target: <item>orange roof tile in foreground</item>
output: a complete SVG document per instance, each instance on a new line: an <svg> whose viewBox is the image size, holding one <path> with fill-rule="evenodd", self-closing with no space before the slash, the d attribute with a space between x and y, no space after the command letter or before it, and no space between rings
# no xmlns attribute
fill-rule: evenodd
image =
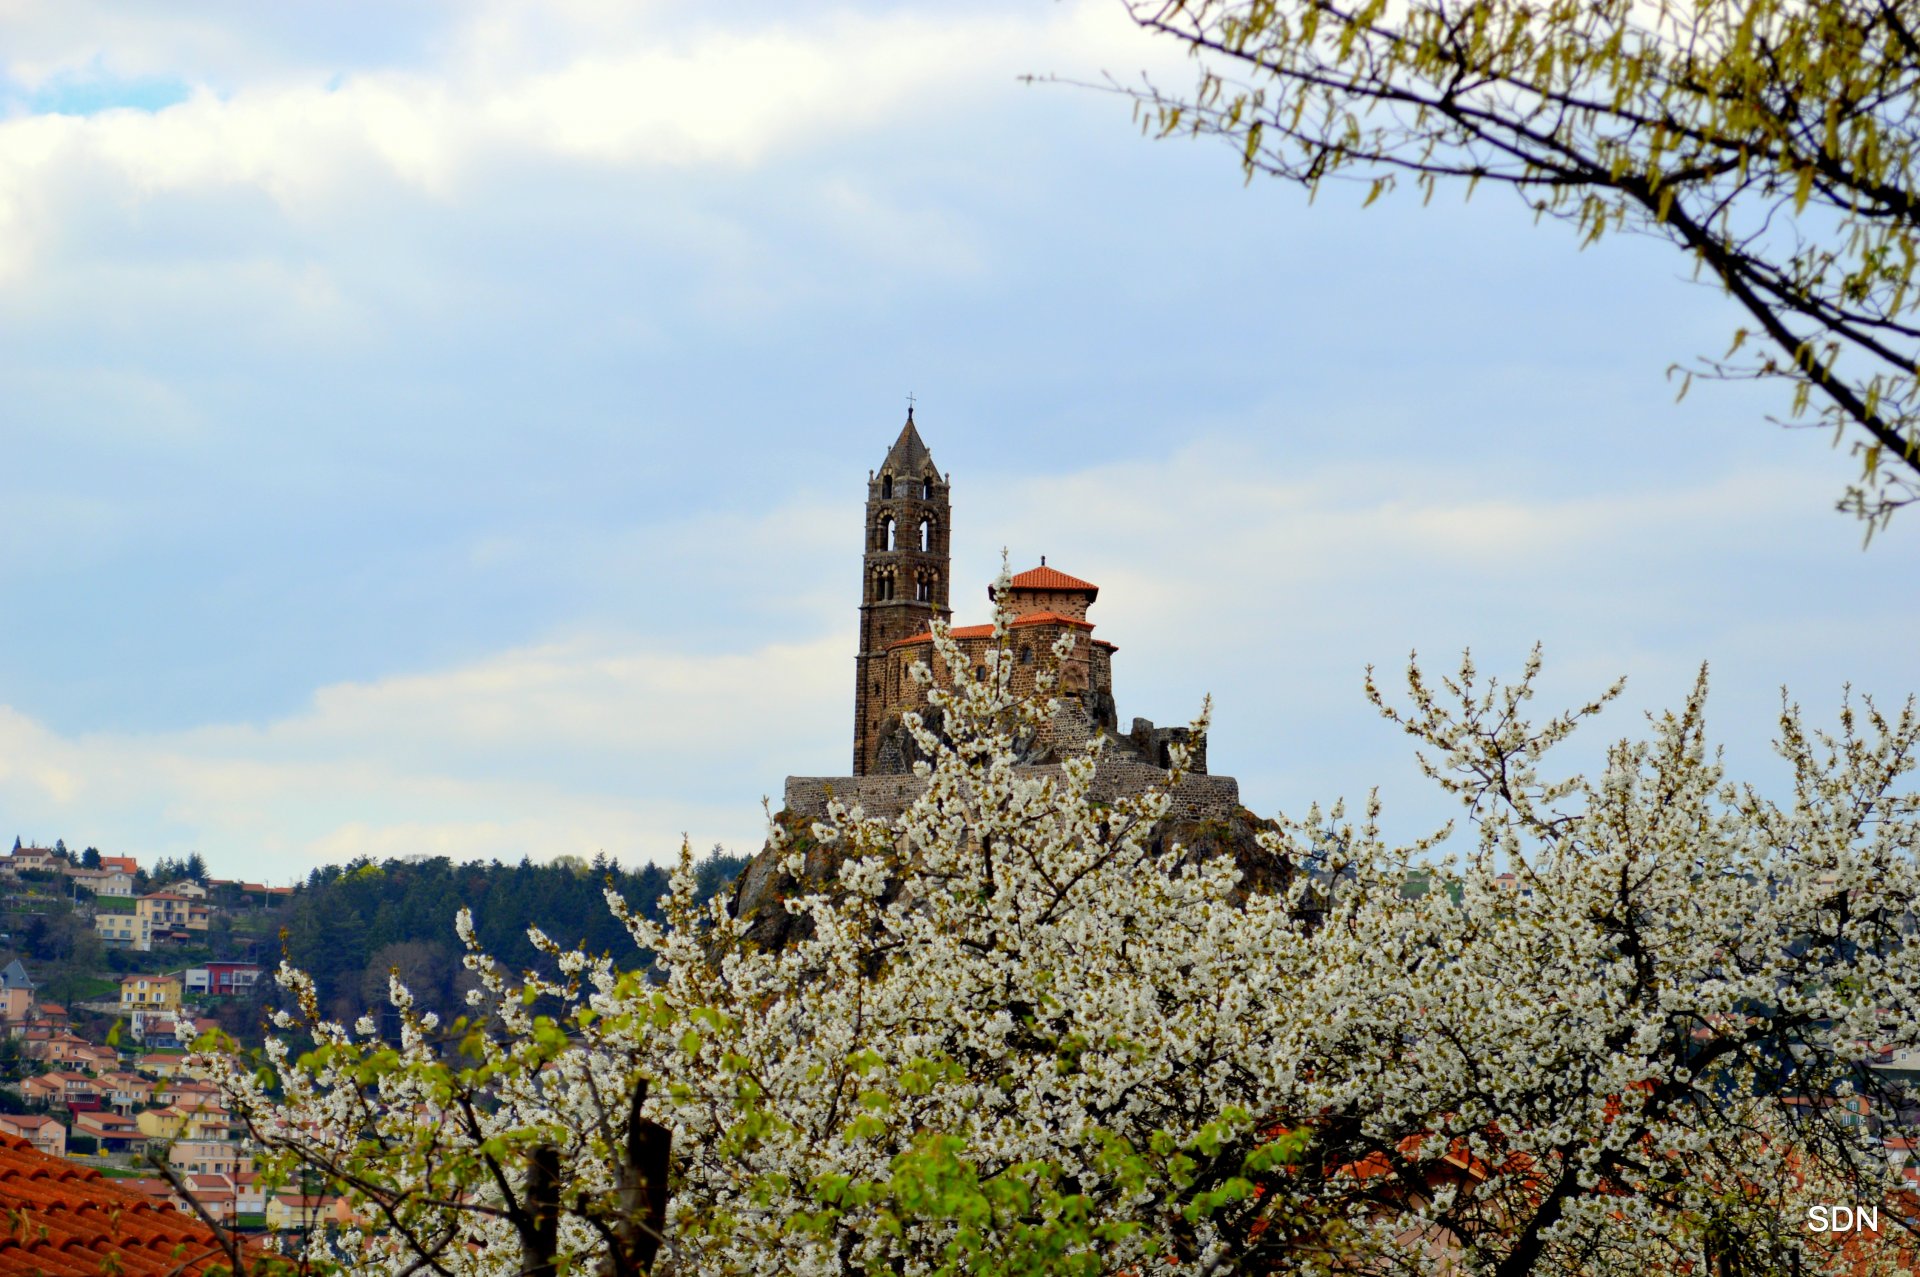
<svg viewBox="0 0 1920 1277"><path fill-rule="evenodd" d="M1098 587L1094 584L1072 576L1047 566L1043 562L1041 566L1016 574L1010 578L1010 588L1017 590L1038 590L1083 591L1097 593Z"/></svg>
<svg viewBox="0 0 1920 1277"><path fill-rule="evenodd" d="M95 1277L109 1272L128 1277L160 1277L165 1274L200 1277L214 1267L227 1268L227 1260L212 1232L201 1222L138 1191L121 1187L93 1170L39 1153L23 1140L0 1135L0 1274L38 1273L48 1277Z"/></svg>

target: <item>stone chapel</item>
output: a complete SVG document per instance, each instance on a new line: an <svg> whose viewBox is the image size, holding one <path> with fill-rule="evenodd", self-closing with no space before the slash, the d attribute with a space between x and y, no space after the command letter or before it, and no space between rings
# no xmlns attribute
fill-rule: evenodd
<svg viewBox="0 0 1920 1277"><path fill-rule="evenodd" d="M938 660L931 641L934 622L951 623L951 476L940 472L909 411L905 424L878 468L869 472L862 526L862 565L853 711L852 775L844 777L788 777L784 805L794 813L822 812L829 792L879 815L903 811L920 789L911 769L919 754L902 718L914 710L938 727L926 688L908 675L915 663L927 663L938 685L949 685L953 674ZM1207 775L1205 739L1194 740L1188 727L1162 728L1136 717L1124 734L1119 729L1113 678L1114 643L1095 636L1089 612L1099 593L1097 585L1049 565L1043 557L1038 565L1011 576L1004 601L988 586L987 603L1004 604L1010 616L1009 640L1015 658L1013 690L1028 691L1063 633L1075 636L1070 654L1060 667L1059 709L1046 729L1024 746L1021 762L1036 770L1058 765L1098 734L1106 739L1095 782L1096 793L1110 796L1168 785L1168 748L1177 741L1190 747L1189 773L1173 793L1177 812L1191 819L1218 819L1238 808L1238 785L1232 778ZM993 642L991 623L953 626L951 631L974 678L985 674L984 654Z"/></svg>

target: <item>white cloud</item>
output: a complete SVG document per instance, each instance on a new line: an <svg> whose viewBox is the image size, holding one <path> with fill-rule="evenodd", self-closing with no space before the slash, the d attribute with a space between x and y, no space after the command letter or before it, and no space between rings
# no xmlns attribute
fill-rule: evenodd
<svg viewBox="0 0 1920 1277"><path fill-rule="evenodd" d="M452 198L464 176L507 155L533 152L614 166L748 166L869 128L900 128L915 117L973 109L983 95L1007 93L1017 70L1046 68L1062 59L1091 72L1105 53L1138 49L1165 57L1133 31L1114 5L1084 0L1020 13L971 12L869 16L846 9L730 28L667 20L563 25L558 37L505 39L496 10L449 34L438 64L358 68L341 76L319 69L216 89L203 83L183 102L155 112L116 109L91 116L26 116L0 122L0 231L15 241L49 213L34 197L67 169L98 167L116 175L127 200L188 188L250 187L265 192L296 217L348 196L370 168L437 198ZM15 60L8 74L29 85L50 77L50 67ZM80 48L65 61L96 66L99 51ZM513 9L516 31L537 6ZM30 255L16 250L16 270Z"/></svg>
<svg viewBox="0 0 1920 1277"><path fill-rule="evenodd" d="M1782 564L1820 523L1819 478L1765 471L1651 493L1605 491L1575 499L1498 497L1491 478L1327 465L1264 481L1273 468L1236 449L1201 442L1156 463L972 481L959 536L958 619L983 615L979 593L1003 541L1023 567L1045 546L1051 562L1100 582L1099 633L1117 642L1120 713L1181 721L1212 691L1219 703L1214 768L1240 776L1248 803L1272 811L1386 781L1418 824L1445 817L1412 774L1408 748L1360 702L1360 666L1378 661L1390 682L1410 646L1443 666L1467 643L1482 649L1489 672L1514 667L1533 637L1548 642L1548 703L1587 695L1623 671L1642 681L1630 706L1673 701L1704 656L1722 663L1717 714L1742 766L1759 764L1783 679L1813 707L1830 702L1836 667L1891 695L1906 691L1901 628L1858 624L1857 587L1843 572L1833 599L1810 598L1790 623L1727 610L1715 583L1679 574L1647 590L1637 578L1676 541L1735 547L1707 561L1732 581ZM772 640L729 652L674 649L599 633L560 638L455 666L319 688L303 711L262 725L215 724L173 733L62 736L11 711L0 711L0 803L24 833L145 854L200 848L220 871L283 878L324 860L425 852L472 856L609 852L632 862L672 855L682 835L751 852L761 836L759 797L778 798L783 775L839 768L846 739L853 598L832 622L810 608ZM846 580L858 512L846 506L843 544L823 545L822 507L804 498L735 531L746 541L785 528L809 541L793 572ZM714 538L710 518L658 533L656 547L698 547ZM1632 714L1616 714L1602 734L1632 731ZM1899 572L1911 554L1861 567Z"/></svg>
<svg viewBox="0 0 1920 1277"><path fill-rule="evenodd" d="M631 863L671 857L684 833L701 849L717 840L750 853L761 838L760 796L779 797L782 755L802 754L838 724L846 652L837 639L718 655L640 650L606 638L582 639L511 652L449 670L322 688L304 713L258 727L227 724L165 734L63 737L11 710L0 714L0 801L29 837L44 833L144 855L197 847L222 872L283 878L319 863L360 854L442 853L470 857L609 852Z"/></svg>

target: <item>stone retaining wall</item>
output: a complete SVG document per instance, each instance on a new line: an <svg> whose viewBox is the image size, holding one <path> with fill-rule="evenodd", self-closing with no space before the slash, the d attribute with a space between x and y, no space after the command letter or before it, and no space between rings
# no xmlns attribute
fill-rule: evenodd
<svg viewBox="0 0 1920 1277"><path fill-rule="evenodd" d="M824 816L829 793L850 805L860 805L870 817L893 818L901 813L922 793L923 782L911 775L873 775L857 777L787 777L784 790L784 807L795 814L817 818ZM1225 819L1239 806L1238 784L1234 778L1190 773L1171 794L1170 818L1183 821ZM1103 760L1097 767L1090 797L1106 801L1168 787L1169 771L1135 760ZM1058 764L1015 768L1021 776L1042 777L1060 773Z"/></svg>

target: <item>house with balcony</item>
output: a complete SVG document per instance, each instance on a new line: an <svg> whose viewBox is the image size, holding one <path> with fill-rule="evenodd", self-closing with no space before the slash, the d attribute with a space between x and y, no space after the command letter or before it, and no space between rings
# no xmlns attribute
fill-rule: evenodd
<svg viewBox="0 0 1920 1277"><path fill-rule="evenodd" d="M64 1106L71 1112L97 1110L101 1105L100 1092L95 1080L77 1072L57 1071L27 1079L21 1086L22 1095L29 1101L52 1107Z"/></svg>
<svg viewBox="0 0 1920 1277"><path fill-rule="evenodd" d="M232 1139L236 1130L233 1117L224 1110L176 1101L167 1105L138 1114L134 1120L147 1138L158 1141L169 1140L180 1142L226 1142Z"/></svg>
<svg viewBox="0 0 1920 1277"><path fill-rule="evenodd" d="M52 1157L65 1157L67 1133L65 1127L55 1119L43 1115L23 1114L0 1114L0 1132L26 1140L38 1151Z"/></svg>
<svg viewBox="0 0 1920 1277"><path fill-rule="evenodd" d="M182 974L185 991L213 996L235 996L249 993L256 987L264 969L257 963L230 961L226 962L210 962L206 966L189 968Z"/></svg>
<svg viewBox="0 0 1920 1277"><path fill-rule="evenodd" d="M252 1156L234 1141L222 1140L177 1139L168 1148L168 1163L183 1175L203 1174L229 1176L252 1170Z"/></svg>
<svg viewBox="0 0 1920 1277"><path fill-rule="evenodd" d="M156 1088L155 1082L134 1073L116 1070L102 1074L96 1079L103 1101L111 1108L124 1113L134 1108L152 1103Z"/></svg>
<svg viewBox="0 0 1920 1277"><path fill-rule="evenodd" d="M146 924L151 943L169 940L191 940L196 933L204 934L208 927L209 910L203 899L195 899L174 890L162 890L139 897L136 903L137 917Z"/></svg>
<svg viewBox="0 0 1920 1277"><path fill-rule="evenodd" d="M171 974L129 974L120 979L119 1002L122 1009L128 1011L176 1010L181 1004L182 983L179 977Z"/></svg>
<svg viewBox="0 0 1920 1277"><path fill-rule="evenodd" d="M93 915L92 926L106 948L149 952L152 948L151 925L137 913L123 913L100 910Z"/></svg>

